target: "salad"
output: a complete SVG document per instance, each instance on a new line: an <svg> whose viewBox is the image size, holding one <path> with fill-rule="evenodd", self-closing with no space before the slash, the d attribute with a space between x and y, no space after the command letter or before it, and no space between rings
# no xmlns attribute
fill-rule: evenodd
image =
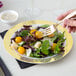
<svg viewBox="0 0 76 76"><path fill-rule="evenodd" d="M64 46L65 40L66 40L64 36L64 31L63 33L59 32L57 32L57 31L50 35L43 37L43 32L42 34L43 29L44 29L50 26L51 25L45 24L43 25L41 25L36 27L32 25L28 25L27 27L27 25L23 25L23 27L15 32L11 38L11 43L10 47L16 51L20 54L28 57L39 58L44 58L50 56L51 56L62 53L66 50L64 50Z"/></svg>

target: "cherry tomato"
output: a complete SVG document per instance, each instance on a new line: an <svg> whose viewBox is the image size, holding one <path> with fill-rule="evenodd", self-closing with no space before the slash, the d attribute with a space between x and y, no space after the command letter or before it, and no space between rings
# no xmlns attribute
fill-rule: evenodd
<svg viewBox="0 0 76 76"><path fill-rule="evenodd" d="M51 48L53 50L54 50L57 44L55 43L54 42Z"/></svg>
<svg viewBox="0 0 76 76"><path fill-rule="evenodd" d="M36 29L32 29L30 32L30 34L34 36L35 35L34 32L38 31Z"/></svg>
<svg viewBox="0 0 76 76"><path fill-rule="evenodd" d="M16 37L15 40L16 43L20 43L22 41L22 37Z"/></svg>
<svg viewBox="0 0 76 76"><path fill-rule="evenodd" d="M35 35L37 39L38 38L42 38L43 37L43 33L40 31L36 31Z"/></svg>
<svg viewBox="0 0 76 76"><path fill-rule="evenodd" d="M26 52L25 48L20 46L18 49L18 51L20 54L24 54Z"/></svg>
<svg viewBox="0 0 76 76"><path fill-rule="evenodd" d="M47 36L49 37L54 37L56 35L52 34L50 35Z"/></svg>

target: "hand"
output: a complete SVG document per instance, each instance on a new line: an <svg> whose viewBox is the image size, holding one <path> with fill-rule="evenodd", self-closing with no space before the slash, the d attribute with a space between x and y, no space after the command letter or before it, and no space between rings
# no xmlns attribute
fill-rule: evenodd
<svg viewBox="0 0 76 76"><path fill-rule="evenodd" d="M70 19L65 19L63 23L63 27L65 28L66 26L68 28L68 32L71 33L72 32L76 32L76 20ZM57 20L62 20L63 19L69 14L76 10L76 9L72 9L74 10L70 10L63 14L61 14L58 18L57 16Z"/></svg>

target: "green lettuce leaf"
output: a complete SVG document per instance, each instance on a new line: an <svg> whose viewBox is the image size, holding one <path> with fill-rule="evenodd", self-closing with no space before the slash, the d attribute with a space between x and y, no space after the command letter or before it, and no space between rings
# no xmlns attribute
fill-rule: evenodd
<svg viewBox="0 0 76 76"><path fill-rule="evenodd" d="M20 36L27 36L29 32L28 30L22 30L24 31L20 32Z"/></svg>
<svg viewBox="0 0 76 76"><path fill-rule="evenodd" d="M39 27L41 27L46 28L50 26L51 25L46 24Z"/></svg>
<svg viewBox="0 0 76 76"><path fill-rule="evenodd" d="M50 46L50 44L48 40L46 40L42 42L41 48L41 52L46 55L50 54L49 53L49 50L48 50Z"/></svg>

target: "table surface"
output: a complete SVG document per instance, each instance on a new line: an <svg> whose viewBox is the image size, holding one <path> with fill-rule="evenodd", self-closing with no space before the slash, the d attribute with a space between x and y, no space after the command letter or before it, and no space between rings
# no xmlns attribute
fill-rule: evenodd
<svg viewBox="0 0 76 76"><path fill-rule="evenodd" d="M60 60L49 64L40 65L36 65L25 69L20 69L20 68L15 59L7 53L3 45L3 40L2 40L0 36L0 55L3 60L8 68L12 74L12 76L26 76L24 75L29 76L42 76L40 75L47 76L45 75L51 76L49 75L56 76L76 76L76 33L74 33L72 34L73 40L74 42L73 47L69 54L67 56ZM33 0L33 7L32 4L32 0L0 0L3 1L4 6L1 9L0 7L0 12L4 10L13 9L11 10L16 10L19 14L19 18L17 22L13 24L8 25L7 24L5 28L4 25L0 25L0 32L4 30L12 27L16 24L23 21L30 20L32 19L27 17L26 16L26 8L30 8L32 7L36 8L40 8L41 11L40 12L39 16L35 18L31 18L33 19L42 20L56 21L56 18L59 14L64 12L69 9L74 8L75 8L76 4L76 0L70 0L68 4L68 0L51 0L53 1L49 0Z"/></svg>

